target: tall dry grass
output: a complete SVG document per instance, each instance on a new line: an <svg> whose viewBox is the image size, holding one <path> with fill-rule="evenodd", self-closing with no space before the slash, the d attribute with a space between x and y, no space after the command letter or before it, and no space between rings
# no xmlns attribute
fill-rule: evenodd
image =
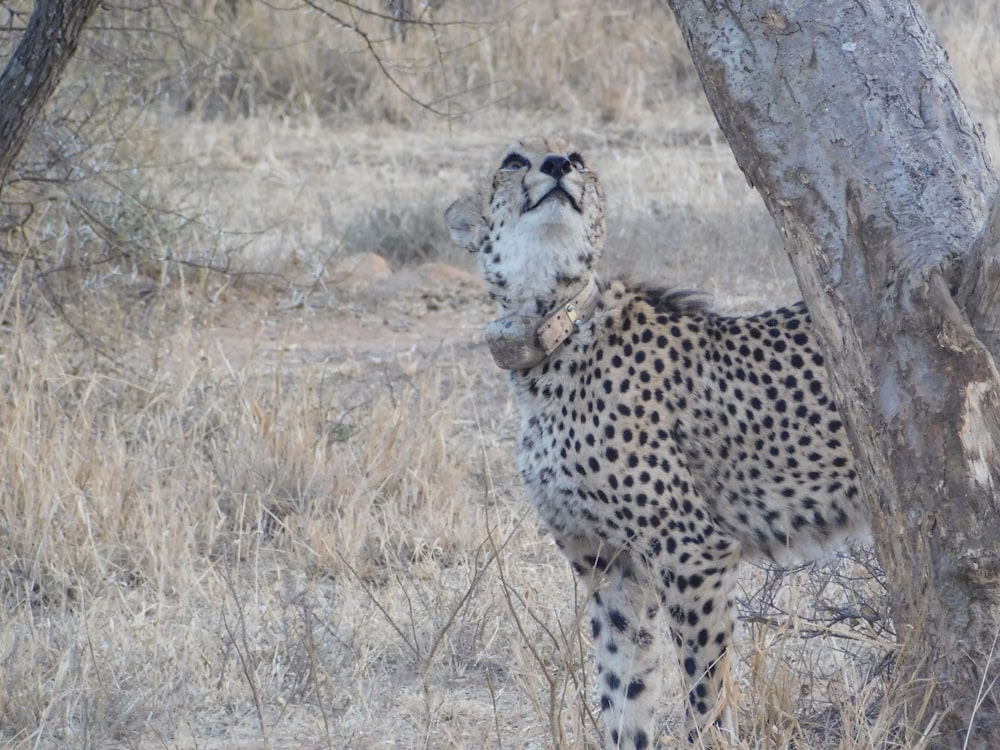
<svg viewBox="0 0 1000 750"><path fill-rule="evenodd" d="M725 309L749 310L794 297L794 283L769 220L732 163L700 100L677 33L658 2L540 3L493 8L458 0L436 5L402 39L389 20L358 15L345 6L228 2L106 6L4 194L0 360L0 744L5 747L350 748L588 748L598 741L581 592L527 505L514 468L517 413L474 333L491 314L470 292L406 269L428 259L469 264L448 245L439 217L504 140L525 131L567 132L591 151L608 188L611 212L607 266L708 289ZM892 640L877 572L863 557L794 572L750 571L743 582L732 692L747 748L918 748L929 716L899 721L893 710ZM990 135L997 133L995 3L932 6L964 88ZM405 270L361 292L339 285L332 270L345 255L375 250ZM682 701L673 668L663 707L676 730ZM17 15L0 48L16 42Z"/></svg>
<svg viewBox="0 0 1000 750"><path fill-rule="evenodd" d="M0 498L3 612L0 724L5 746L135 746L208 741L228 723L250 728L225 742L288 746L288 731L312 733L318 728L289 707L309 706L326 723L314 740L331 747L347 747L342 712L360 711L368 721L397 702L396 688L418 689L427 670L476 671L484 659L494 665L498 690L506 687L507 643L479 619L498 605L481 594L490 560L502 553L519 520L480 487L462 486L483 472L483 435L470 415L460 368L452 366L453 385L443 384L440 371L401 380L358 403L342 403L337 374L262 361L263 375L252 359L237 370L226 361L197 356L197 332L189 328L148 348L163 355L164 367L137 371L80 363L89 353L52 338L40 341L15 323L5 355ZM431 728L436 718L416 703L410 710ZM366 746L376 735L360 731L354 746Z"/></svg>

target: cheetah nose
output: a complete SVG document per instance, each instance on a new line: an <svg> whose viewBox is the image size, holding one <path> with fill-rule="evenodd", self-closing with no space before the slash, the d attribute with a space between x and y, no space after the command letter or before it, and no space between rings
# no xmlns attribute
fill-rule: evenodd
<svg viewBox="0 0 1000 750"><path fill-rule="evenodd" d="M541 172L554 178L558 179L570 172L572 167L570 160L564 156L550 155L543 162L540 168Z"/></svg>

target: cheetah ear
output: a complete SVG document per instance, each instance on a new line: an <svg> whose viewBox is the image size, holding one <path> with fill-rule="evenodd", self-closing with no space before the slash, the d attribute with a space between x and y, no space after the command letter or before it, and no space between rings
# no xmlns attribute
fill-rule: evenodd
<svg viewBox="0 0 1000 750"><path fill-rule="evenodd" d="M486 231L485 220L481 212L481 197L477 194L457 200L446 210L445 215L452 239L456 244L472 252L477 252L486 237Z"/></svg>

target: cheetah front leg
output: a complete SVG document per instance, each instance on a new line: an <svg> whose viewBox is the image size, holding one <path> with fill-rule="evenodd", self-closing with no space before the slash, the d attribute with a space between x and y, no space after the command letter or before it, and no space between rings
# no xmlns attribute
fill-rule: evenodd
<svg viewBox="0 0 1000 750"><path fill-rule="evenodd" d="M603 584L593 592L591 600L591 622L595 651L606 748L610 750L641 750L652 747L656 734L656 714L663 678L664 631L657 587L643 565L636 567L627 553L622 553L610 562L604 562L601 576Z"/></svg>
<svg viewBox="0 0 1000 750"><path fill-rule="evenodd" d="M662 573L663 601L681 672L687 691L688 742L694 743L698 740L713 748L706 730L714 723L725 735L735 738L735 732L724 689L729 673L728 652L733 630L733 593L737 577L737 562L734 555L723 554L721 559L704 559L712 554L705 550L700 557L701 565L696 569L685 568L684 574L668 569Z"/></svg>

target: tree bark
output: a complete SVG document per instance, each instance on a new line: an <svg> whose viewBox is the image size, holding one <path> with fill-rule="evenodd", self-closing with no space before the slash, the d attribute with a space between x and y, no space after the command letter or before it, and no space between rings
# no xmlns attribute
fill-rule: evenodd
<svg viewBox="0 0 1000 750"><path fill-rule="evenodd" d="M82 29L99 4L99 0L38 0L23 37L0 77L0 189L48 98L54 90L65 67L75 51Z"/></svg>
<svg viewBox="0 0 1000 750"><path fill-rule="evenodd" d="M993 207L997 184L980 131L961 100L945 53L918 8L904 0L747 0L668 0L687 42L710 103L744 173L760 193L784 237L803 294L826 349L832 384L849 430L871 506L876 547L889 579L893 617L902 642L896 664L900 724L910 741L929 729L935 733L934 747L967 748L1000 748L1000 702L993 683L1000 674L994 649L1000 620L1000 385L997 368L1000 309L1000 207ZM992 208L992 221L978 234Z"/></svg>
<svg viewBox="0 0 1000 750"><path fill-rule="evenodd" d="M1000 192L997 193L988 221L968 257L958 297L959 304L966 313L977 336L992 353L995 362L1000 362L1000 289Z"/></svg>

